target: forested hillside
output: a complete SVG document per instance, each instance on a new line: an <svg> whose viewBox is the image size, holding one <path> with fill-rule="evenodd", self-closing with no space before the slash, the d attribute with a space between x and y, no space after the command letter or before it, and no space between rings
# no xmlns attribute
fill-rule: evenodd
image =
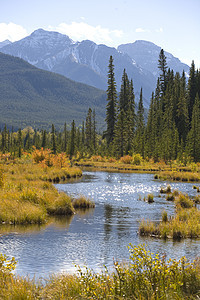
<svg viewBox="0 0 200 300"><path fill-rule="evenodd" d="M0 106L1 114L0 123L1 127L6 123L8 127L14 126L16 129L30 125L34 127L46 128L50 128L53 122L57 128L63 125L66 121L69 125L74 118L79 125L85 117L89 107L95 108L96 110L99 127L103 124L105 117L106 93L97 89L68 79L63 76L41 70L18 58L0 53Z"/></svg>

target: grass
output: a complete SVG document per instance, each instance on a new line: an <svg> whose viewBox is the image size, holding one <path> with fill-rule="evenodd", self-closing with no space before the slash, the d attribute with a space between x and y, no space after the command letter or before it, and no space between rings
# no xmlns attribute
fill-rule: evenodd
<svg viewBox="0 0 200 300"><path fill-rule="evenodd" d="M95 207L95 203L89 199L84 196L81 196L77 198L72 200L72 204L75 209L80 209L80 208L84 209L93 208Z"/></svg>
<svg viewBox="0 0 200 300"><path fill-rule="evenodd" d="M2 165L2 170L0 173L1 182L0 191L0 224L32 224L36 223L40 224L46 222L49 215L69 215L74 213L74 208L72 204L72 198L64 193L63 192L59 193L52 183L66 180L66 178L71 178L82 176L82 171L76 167L71 167L66 164L64 164L62 168L55 165L49 167L40 163L35 163L29 156L29 158L18 160L11 160L0 164Z"/></svg>
<svg viewBox="0 0 200 300"><path fill-rule="evenodd" d="M192 182L199 182L200 180L200 173L194 172L190 172L168 171L164 171L156 175L156 179L167 180L175 181ZM155 176L154 177L155 179Z"/></svg>
<svg viewBox="0 0 200 300"><path fill-rule="evenodd" d="M160 192L160 193L164 193L168 194L171 193L171 186L169 185L168 184L166 188L161 187Z"/></svg>
<svg viewBox="0 0 200 300"><path fill-rule="evenodd" d="M155 223L148 220L147 221L143 220L140 224L139 229L139 234L142 236L150 236L162 238L171 238L177 240L184 238L196 238L200 237L200 211L194 205L197 200L192 200L186 195L179 193L179 195L175 198L176 212L174 216L169 218L166 212L162 212L162 219L159 224L156 225Z"/></svg>
<svg viewBox="0 0 200 300"><path fill-rule="evenodd" d="M199 299L200 293L200 265L198 259L190 264L184 256L179 260L166 259L166 256L152 253L143 245L134 246L130 244L129 246L130 260L126 263L114 262L114 271L109 272L106 267L102 272L96 273L87 268L83 269L78 268L76 273L73 275L64 274L52 275L44 280L37 282L26 277L25 278L13 275L11 272L15 267L15 260L10 261L4 256L0 256L0 298L5 300L16 299L41 299L45 300L50 299L58 300L63 299L119 299L148 299L152 300L161 299Z"/></svg>

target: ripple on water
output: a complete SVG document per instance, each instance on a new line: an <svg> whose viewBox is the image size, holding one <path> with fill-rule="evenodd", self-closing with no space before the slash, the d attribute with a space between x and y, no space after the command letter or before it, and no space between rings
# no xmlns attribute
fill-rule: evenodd
<svg viewBox="0 0 200 300"><path fill-rule="evenodd" d="M77 181L64 184L59 184L55 185L58 189L75 196L81 194L91 198L95 201L96 207L89 212L77 214L68 218L57 218L45 227L38 228L34 228L27 232L16 229L15 232L5 233L0 236L0 252L5 253L10 256L15 256L18 261L16 273L22 275L29 274L32 278L35 274L37 278L55 272L59 272L63 271L72 272L76 271L75 264L82 266L86 265L97 271L105 264L109 267L113 265L113 259L122 260L128 260L129 256L127 247L129 243L136 245L142 243L146 243L149 249L154 252L166 253L169 257L178 258L184 255L190 258L195 258L200 252L200 240L185 240L180 242L166 241L141 237L137 235L139 220L148 218L155 221L160 221L162 209L166 209L169 214L174 214L174 203L165 201L165 196L159 197L159 193L161 186L165 186L170 182L163 182L154 179L152 174L147 174L95 172L84 172L83 178ZM187 183L174 183L170 183L172 188L194 195L196 191L192 189L193 184ZM155 202L150 205L142 200L148 193L153 193Z"/></svg>

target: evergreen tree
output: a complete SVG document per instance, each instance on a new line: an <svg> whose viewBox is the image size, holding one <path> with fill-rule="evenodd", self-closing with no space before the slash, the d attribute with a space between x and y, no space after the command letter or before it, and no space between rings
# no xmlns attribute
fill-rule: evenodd
<svg viewBox="0 0 200 300"><path fill-rule="evenodd" d="M195 97L197 92L196 87L196 82L195 69L195 65L193 60L190 69L189 77L188 82L188 109L189 119L190 123L192 119L193 108L195 101Z"/></svg>
<svg viewBox="0 0 200 300"><path fill-rule="evenodd" d="M51 137L51 142L52 150L53 154L56 154L57 150L56 140L55 129L54 124L52 124Z"/></svg>
<svg viewBox="0 0 200 300"><path fill-rule="evenodd" d="M136 126L136 122L135 103L135 98L133 85L133 81L131 79L131 81L128 85L129 88L128 101L126 115L126 124L127 130L126 128L128 138L127 140L126 153L129 153L133 151L134 144L135 130Z"/></svg>
<svg viewBox="0 0 200 300"><path fill-rule="evenodd" d="M64 128L64 140L63 147L63 151L66 152L67 148L67 126L65 121Z"/></svg>
<svg viewBox="0 0 200 300"><path fill-rule="evenodd" d="M21 157L22 153L22 132L20 127L18 130L18 136L17 134L18 138L18 157Z"/></svg>
<svg viewBox="0 0 200 300"><path fill-rule="evenodd" d="M72 159L72 157L75 153L75 143L76 133L76 129L74 119L71 125L70 141L70 147L69 149L70 159Z"/></svg>
<svg viewBox="0 0 200 300"><path fill-rule="evenodd" d="M123 109L121 111L120 109L118 116L117 121L115 125L114 138L114 152L117 157L123 157L126 153L127 134L126 129L127 128L126 123L125 113Z"/></svg>
<svg viewBox="0 0 200 300"><path fill-rule="evenodd" d="M106 115L106 119L105 119L107 126L106 133L105 131L104 135L106 138L108 146L113 140L114 136L114 131L116 119L116 109L117 95L115 78L114 71L113 59L111 55L110 57L109 64L108 69L109 67L108 75L108 79L107 98Z"/></svg>
<svg viewBox="0 0 200 300"><path fill-rule="evenodd" d="M158 67L160 70L160 75L159 79L160 78L161 94L163 95L165 92L167 84L166 80L167 66L166 57L164 53L164 51L162 48L159 55L158 63Z"/></svg>
<svg viewBox="0 0 200 300"><path fill-rule="evenodd" d="M47 133L45 129L42 133L42 145L41 146L45 149L47 146Z"/></svg>
<svg viewBox="0 0 200 300"><path fill-rule="evenodd" d="M192 120L191 125L191 129L188 135L187 142L187 146L186 148L188 153L193 157L195 161L200 161L200 99L198 95L199 94L196 94L194 108L193 106Z"/></svg>
<svg viewBox="0 0 200 300"><path fill-rule="evenodd" d="M176 116L177 123L176 121L180 140L181 141L183 142L183 145L185 145L185 143L189 128L189 119L187 102L186 89L186 83L185 74L183 71L182 76L182 77L180 81L180 90L179 97L177 105L177 118Z"/></svg>
<svg viewBox="0 0 200 300"><path fill-rule="evenodd" d="M92 144L94 152L95 153L96 153L97 143L97 139L96 134L97 136L96 131L96 115L95 110L93 110L92 123Z"/></svg>
<svg viewBox="0 0 200 300"><path fill-rule="evenodd" d="M85 137L86 146L91 152L92 148L92 109L90 108L89 107L88 112L86 119Z"/></svg>
<svg viewBox="0 0 200 300"><path fill-rule="evenodd" d="M144 117L143 97L142 92L142 87L140 93L140 98L138 106L137 119L136 131L135 144L135 148L136 152L140 154L144 157L144 132L145 128Z"/></svg>

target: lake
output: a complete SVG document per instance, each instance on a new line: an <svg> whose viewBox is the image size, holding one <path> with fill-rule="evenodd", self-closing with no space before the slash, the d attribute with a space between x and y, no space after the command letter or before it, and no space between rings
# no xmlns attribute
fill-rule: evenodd
<svg viewBox="0 0 200 300"><path fill-rule="evenodd" d="M25 227L21 226L0 226L0 253L7 254L9 257L14 256L18 262L15 273L21 275L27 275L31 277L47 277L50 273L65 272L71 273L76 271L76 265L84 266L84 265L97 271L101 270L104 265L111 268L113 265L113 260L123 261L127 261L129 257L129 253L127 247L130 243L136 245L145 243L150 251L164 253L169 257L177 259L184 255L189 259L193 259L199 255L200 251L200 240L192 240L188 239L179 242L170 240L165 241L160 239L140 237L137 232L140 220L145 219L150 219L157 222L161 219L161 214L164 209L172 216L174 212L174 203L165 200L165 195L159 196L160 186L166 186L170 182L163 182L158 180L154 180L154 174L126 173L102 172L93 172L85 171L82 178L75 181L64 184L55 184L56 188L74 196L83 195L88 197L95 201L96 208L85 211L69 217L51 218L47 224L41 226L37 225ZM192 183L172 182L170 184L173 190L177 189L190 195L196 194ZM155 202L150 205L142 199L150 193L153 193Z"/></svg>

